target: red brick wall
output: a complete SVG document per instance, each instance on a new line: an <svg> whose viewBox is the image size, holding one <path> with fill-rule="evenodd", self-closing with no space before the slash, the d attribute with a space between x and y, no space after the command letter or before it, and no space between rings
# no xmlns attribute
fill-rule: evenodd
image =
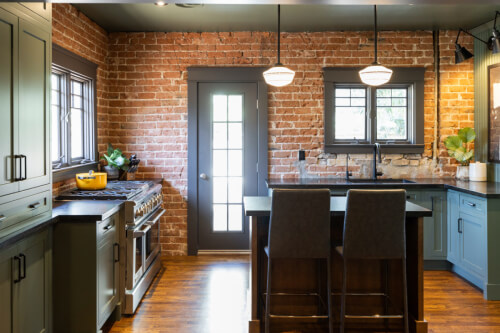
<svg viewBox="0 0 500 333"><path fill-rule="evenodd" d="M137 177L161 177L165 178L164 197L167 214L161 221L162 252L167 255L185 255L187 250L187 68L191 66L267 66L275 62L275 33L261 32L217 33L109 33L109 52L106 58L108 79L105 84L106 118L109 127L99 139L100 144L109 141L129 153L137 153L142 162ZM282 33L282 62L297 72L292 85L281 88L269 88L268 102L269 108L269 177L297 177L298 170L295 164L298 149L306 150L308 174L331 177L344 172L345 156L323 153L323 91L322 68L328 66L364 66L373 62L373 41L371 32L319 32L315 33ZM413 32L384 32L380 33L379 62L389 66L421 66L427 69L425 79L425 151L424 155L387 155L381 168L393 177L404 176L426 177L432 176L453 176L454 169L441 143L444 137L464 126L473 126L473 66L471 61L454 66L454 45L455 31L443 31L440 36L441 86L439 130L440 146L438 163L434 165L431 159L434 136L434 67L432 31ZM354 172L363 172L371 157L363 155L355 155L352 162ZM464 36L461 44L472 49L472 40Z"/></svg>
<svg viewBox="0 0 500 333"><path fill-rule="evenodd" d="M109 41L107 32L80 12L74 7L68 4L52 4L53 11L52 30L52 41L56 44L98 65L96 89L97 91L97 101L98 137L99 151L105 151L105 147L108 140L108 106L106 92L107 94L107 68L106 59L108 51ZM73 179L65 182L53 183L54 195L60 192L75 186Z"/></svg>

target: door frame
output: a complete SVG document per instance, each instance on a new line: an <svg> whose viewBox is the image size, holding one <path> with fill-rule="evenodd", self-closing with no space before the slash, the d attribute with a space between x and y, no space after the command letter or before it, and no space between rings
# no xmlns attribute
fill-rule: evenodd
<svg viewBox="0 0 500 333"><path fill-rule="evenodd" d="M187 231L188 255L197 255L199 246L198 241L198 176L199 172L198 159L198 91L199 83L253 83L257 84L258 131L258 195L262 195L267 196L268 192L266 182L268 170L268 121L267 98L267 85L264 80L263 73L267 68L263 67L192 67L188 69L188 185L188 202Z"/></svg>

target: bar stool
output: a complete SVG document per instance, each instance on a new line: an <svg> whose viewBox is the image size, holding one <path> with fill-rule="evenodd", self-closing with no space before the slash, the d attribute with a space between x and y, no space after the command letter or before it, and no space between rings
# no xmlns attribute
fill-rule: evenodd
<svg viewBox="0 0 500 333"><path fill-rule="evenodd" d="M346 214L344 219L343 246L337 246L336 251L343 257L343 276L342 281L341 304L340 332L344 332L346 318L383 319L401 318L403 320L404 332L408 333L408 315L407 292L406 259L405 219L406 211L406 190L349 190L347 196ZM385 270L385 289L383 293L351 294L347 293L347 261L353 259L381 260L384 264ZM387 290L388 277L387 270L387 260L396 260L401 259L402 264L403 294L403 308L402 313L392 315L387 313L389 297ZM383 296L385 303L385 315L346 315L346 295L355 296Z"/></svg>
<svg viewBox="0 0 500 333"><path fill-rule="evenodd" d="M331 303L331 268L330 253L331 249L330 242L330 191L325 189L290 190L277 189L272 192L272 207L269 228L269 241L264 250L268 257L267 286L265 297L265 332L269 333L271 318L329 318L329 332L333 333L333 323ZM284 293L272 294L271 288L272 278L272 260L285 258L306 259L326 259L327 269L327 291L328 315L297 316L293 315L274 315L270 313L271 301L271 296L316 296L324 303L319 292L308 294L303 294Z"/></svg>

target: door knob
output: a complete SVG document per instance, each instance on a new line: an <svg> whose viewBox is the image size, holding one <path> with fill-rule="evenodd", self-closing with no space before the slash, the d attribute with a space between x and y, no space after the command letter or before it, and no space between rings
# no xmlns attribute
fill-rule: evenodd
<svg viewBox="0 0 500 333"><path fill-rule="evenodd" d="M201 173L199 177L201 178L199 179L206 180L208 179L208 177L205 173Z"/></svg>

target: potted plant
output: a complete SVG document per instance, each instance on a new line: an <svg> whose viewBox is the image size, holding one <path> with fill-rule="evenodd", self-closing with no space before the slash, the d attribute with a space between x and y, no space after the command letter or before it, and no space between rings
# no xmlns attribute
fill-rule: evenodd
<svg viewBox="0 0 500 333"><path fill-rule="evenodd" d="M120 170L127 172L130 161L125 157L120 149L114 149L112 145L109 142L108 145L107 154L103 154L102 159L107 161L107 165L104 167L107 174L108 179L118 179Z"/></svg>
<svg viewBox="0 0 500 333"><path fill-rule="evenodd" d="M474 149L471 148L473 142L474 142L476 135L475 131L471 127L466 127L458 130L458 135L454 136L449 136L445 139L444 143L448 151L449 156L454 158L461 164L457 168L456 178L463 180L467 180L469 175L469 165L474 155Z"/></svg>

